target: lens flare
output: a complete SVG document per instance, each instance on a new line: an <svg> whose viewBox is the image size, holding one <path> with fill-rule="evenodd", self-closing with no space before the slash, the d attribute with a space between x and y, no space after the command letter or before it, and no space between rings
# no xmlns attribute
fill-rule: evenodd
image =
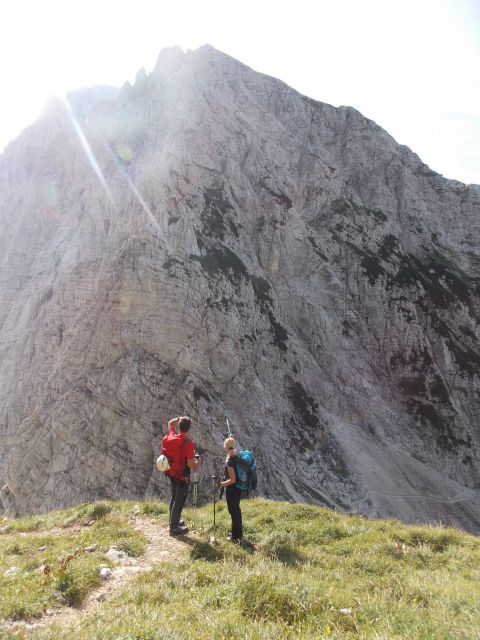
<svg viewBox="0 0 480 640"><path fill-rule="evenodd" d="M63 97L71 120L89 162L106 193L111 204L115 206L115 201L112 193L107 184L106 180L89 143L70 105L66 96ZM110 148L105 143L105 147L114 161L118 171L119 171L150 221L159 232L161 231L159 225L154 216L150 208L141 195L129 176L119 164L118 160L112 152ZM133 153L127 145L122 144L117 147L116 151L123 161L130 161L133 157Z"/></svg>
<svg viewBox="0 0 480 640"><path fill-rule="evenodd" d="M89 162L106 193L109 200L112 205L115 205L115 201L111 192L106 182L105 178L88 141L70 105L66 96L63 97L71 120Z"/></svg>
<svg viewBox="0 0 480 640"><path fill-rule="evenodd" d="M136 186L132 181L130 177L123 168L120 164L110 148L106 146L107 150L110 154L118 170L127 183L128 186L132 192L146 214L150 221L159 232L161 231L160 227L152 212L150 208L141 195L138 190Z"/></svg>

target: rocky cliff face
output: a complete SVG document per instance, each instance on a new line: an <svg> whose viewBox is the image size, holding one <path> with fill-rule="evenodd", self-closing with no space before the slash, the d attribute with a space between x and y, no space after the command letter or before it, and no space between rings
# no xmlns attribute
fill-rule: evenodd
<svg viewBox="0 0 480 640"><path fill-rule="evenodd" d="M39 511L100 497L165 495L167 486L153 465L168 418L183 413L194 417L196 446L204 458L204 491L208 492L208 477L221 463L225 415L244 446L254 449L260 470L260 491L269 496L324 503L343 510L422 521L444 521L480 533L479 413L480 187L443 179L371 121L352 108L336 108L306 98L279 81L257 73L208 46L186 54L176 49L163 50L153 74L138 73L134 86L126 85L118 92L102 87L70 96L70 107L56 102L0 156L0 455L1 501L8 514Z"/></svg>

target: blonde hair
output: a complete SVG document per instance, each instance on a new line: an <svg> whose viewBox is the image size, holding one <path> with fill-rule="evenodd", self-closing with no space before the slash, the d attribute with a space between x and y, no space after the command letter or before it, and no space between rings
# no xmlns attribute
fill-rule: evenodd
<svg viewBox="0 0 480 640"><path fill-rule="evenodd" d="M227 437L224 442L224 446L227 451L227 457L232 457L237 455L236 446L236 442L234 438L232 437Z"/></svg>

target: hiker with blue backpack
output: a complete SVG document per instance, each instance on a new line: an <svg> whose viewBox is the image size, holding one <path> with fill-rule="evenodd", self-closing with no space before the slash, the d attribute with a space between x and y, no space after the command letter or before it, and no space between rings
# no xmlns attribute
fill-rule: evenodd
<svg viewBox="0 0 480 640"><path fill-rule="evenodd" d="M225 470L224 479L219 485L222 489L225 488L226 498L228 510L232 520L230 541L241 544L244 543L242 521L242 515L240 507L240 502L241 498L247 496L251 490L256 487L256 466L251 452L243 450L237 452L236 445L236 440L232 437L227 437L224 442L224 448L227 455L225 463Z"/></svg>

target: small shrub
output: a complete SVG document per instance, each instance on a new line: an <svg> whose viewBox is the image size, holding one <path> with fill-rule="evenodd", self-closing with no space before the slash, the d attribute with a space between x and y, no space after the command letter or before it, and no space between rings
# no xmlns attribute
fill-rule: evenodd
<svg viewBox="0 0 480 640"><path fill-rule="evenodd" d="M85 514L85 511L77 511L77 512L71 515L67 518L65 520L62 524L62 527L65 528L71 527L79 522Z"/></svg>
<svg viewBox="0 0 480 640"><path fill-rule="evenodd" d="M157 516L166 514L168 512L168 508L166 504L161 503L157 502L147 502L142 505L141 510L143 514Z"/></svg>
<svg viewBox="0 0 480 640"><path fill-rule="evenodd" d="M129 538L127 539L122 539L116 542L115 545L117 549L126 553L130 556L134 557L138 557L142 555L144 551L144 546L143 542L139 539L135 538Z"/></svg>
<svg viewBox="0 0 480 640"><path fill-rule="evenodd" d="M203 587L214 584L215 582L214 578L206 573L202 572L203 573L197 573L194 577L194 582L195 586L199 587Z"/></svg>
<svg viewBox="0 0 480 640"><path fill-rule="evenodd" d="M35 531L39 529L43 526L43 521L37 517L29 517L18 520L13 520L9 522L1 529L1 534L7 534L20 532L24 532L26 533Z"/></svg>
<svg viewBox="0 0 480 640"><path fill-rule="evenodd" d="M62 594L68 605L73 606L80 604L87 593L94 587L101 582L97 565L85 565L80 562L76 565L70 566L67 570L56 575L55 580L55 586L58 592Z"/></svg>
<svg viewBox="0 0 480 640"><path fill-rule="evenodd" d="M102 518L108 514L112 512L112 507L105 503L100 502L95 504L89 513L89 517L94 520L97 520Z"/></svg>
<svg viewBox="0 0 480 640"><path fill-rule="evenodd" d="M17 542L10 547L7 547L5 551L6 555L20 555L23 553L23 549L21 547Z"/></svg>
<svg viewBox="0 0 480 640"><path fill-rule="evenodd" d="M12 611L9 617L13 620L22 620L27 619L30 617L30 613L27 607L23 605L20 605Z"/></svg>
<svg viewBox="0 0 480 640"><path fill-rule="evenodd" d="M68 604L71 606L80 603L83 596L83 591L71 572L66 572L58 577L56 581L56 586L58 590L63 596Z"/></svg>

